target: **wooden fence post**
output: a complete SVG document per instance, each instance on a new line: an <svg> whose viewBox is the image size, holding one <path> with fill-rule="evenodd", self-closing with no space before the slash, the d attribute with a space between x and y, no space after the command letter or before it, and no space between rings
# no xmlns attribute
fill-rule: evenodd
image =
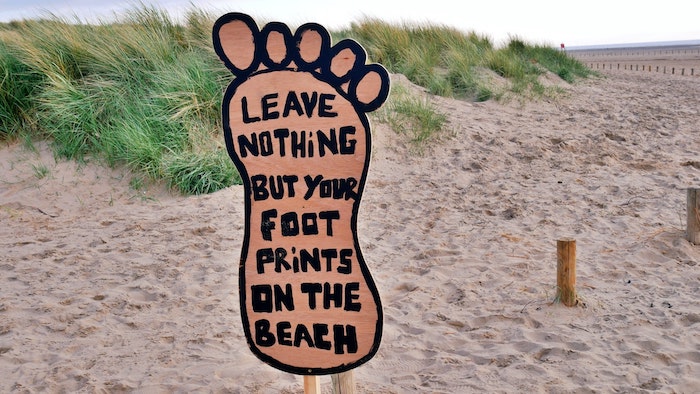
<svg viewBox="0 0 700 394"><path fill-rule="evenodd" d="M696 245L700 244L700 197L700 189L696 188L689 188L687 191L687 222L686 237L689 242Z"/></svg>
<svg viewBox="0 0 700 394"><path fill-rule="evenodd" d="M569 238L565 238L557 241L557 295L556 299L565 305L570 307L577 305L576 284L576 240Z"/></svg>

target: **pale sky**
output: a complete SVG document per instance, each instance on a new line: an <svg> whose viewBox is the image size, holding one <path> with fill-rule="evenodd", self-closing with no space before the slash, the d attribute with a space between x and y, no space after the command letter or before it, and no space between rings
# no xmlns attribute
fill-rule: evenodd
<svg viewBox="0 0 700 394"><path fill-rule="evenodd" d="M296 26L306 22L317 22L331 29L346 27L352 22L361 20L363 16L376 17L388 22L428 23L445 25L487 36L497 45L506 42L509 37L516 36L531 43L574 46L688 40L700 40L700 0L671 0L651 2L644 0L589 0L574 2L555 0L510 0L450 1L436 0L414 1L353 0L339 1L277 0L143 0L143 2L167 10L175 19L194 4L197 8L210 11L216 16L233 11L248 13L261 23L271 21L280 21ZM106 1L84 0L0 0L0 22L46 16L50 13L58 16L85 21L106 20L127 9L138 7L139 1L119 0Z"/></svg>

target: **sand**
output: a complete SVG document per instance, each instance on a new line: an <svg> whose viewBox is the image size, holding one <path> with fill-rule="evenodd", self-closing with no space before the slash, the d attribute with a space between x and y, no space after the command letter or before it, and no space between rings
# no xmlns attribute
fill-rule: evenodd
<svg viewBox="0 0 700 394"><path fill-rule="evenodd" d="M622 72L645 72L691 76L700 76L700 46L679 46L665 47L648 47L619 49L575 50L568 52L591 68L599 71L604 69Z"/></svg>
<svg viewBox="0 0 700 394"><path fill-rule="evenodd" d="M604 71L602 76L571 86L549 77L567 91L556 100L471 103L441 98L431 98L450 118L445 133L420 155L402 136L375 120L372 162L360 213L358 233L364 255L381 293L385 316L383 341L377 356L354 371L358 393L643 392L693 393L700 391L700 249L685 240L686 188L700 186L700 77ZM16 143L0 151L0 392L125 392L302 393L302 378L278 371L257 360L247 347L240 324L237 273L243 230L243 194L240 185L206 196L178 197L156 186L134 191L128 171L107 169L94 160L80 165L52 158L46 143L36 142L36 153ZM567 307L553 302L556 294L556 240L566 237L576 239L579 306ZM321 378L323 392L331 392L330 377ZM404 78L394 75L394 83L406 83Z"/></svg>

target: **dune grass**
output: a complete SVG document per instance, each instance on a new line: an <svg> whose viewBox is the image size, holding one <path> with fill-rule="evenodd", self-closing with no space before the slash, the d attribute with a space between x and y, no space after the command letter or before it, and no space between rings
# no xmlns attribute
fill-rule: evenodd
<svg viewBox="0 0 700 394"><path fill-rule="evenodd" d="M16 57L8 45L4 41L0 41L0 140L19 134L24 130L33 128L33 115L34 99L42 80L41 75L33 71Z"/></svg>
<svg viewBox="0 0 700 394"><path fill-rule="evenodd" d="M528 44L516 37L512 37L507 45L501 48L495 48L489 38L473 32L465 33L447 26L411 24L396 25L373 19L367 19L358 23L353 23L350 29L336 33L337 37L347 37L354 38L365 46L371 59L385 65L391 72L403 74L414 83L424 87L433 94L470 100L481 101L502 97L504 93L529 94L535 97L548 95L550 91L539 82L538 77L549 71L572 83L578 78L585 78L591 75L592 71L576 60L554 47ZM484 76L490 71L507 80L505 89L495 86L490 78Z"/></svg>
<svg viewBox="0 0 700 394"><path fill-rule="evenodd" d="M435 105L430 102L427 97L415 95L410 93L407 88L401 85L396 85L392 87L392 93L388 100L384 105L377 113L377 119L382 122L386 123L396 132L407 136L408 140L415 149L421 152L430 139L435 138L444 127L447 120L447 115L439 112Z"/></svg>
<svg viewBox="0 0 700 394"><path fill-rule="evenodd" d="M27 130L52 140L57 155L75 160L99 159L112 166L125 164L146 179L163 180L173 188L185 194L209 193L236 182L238 176L230 160L220 160L225 157L219 117L222 91L230 76L213 54L208 41L213 18L202 12L189 13L187 26L176 25L164 11L144 7L129 12L116 22L94 25L70 23L59 20L25 21L7 25L0 35L3 39L0 48L0 73L12 76L2 85L2 139ZM189 174L196 174L201 180L195 182Z"/></svg>
<svg viewBox="0 0 700 394"><path fill-rule="evenodd" d="M176 23L165 11L143 6L126 13L114 21L92 25L55 18L37 21L23 21L0 25L0 140L49 138L58 156L78 160L99 160L111 166L127 165L139 178L133 183L141 185L145 181L161 181L183 194L209 193L239 182L240 178L226 153L221 133L220 108L224 88L233 77L221 64L211 48L211 28L216 16L193 8L182 23ZM547 90L538 85L537 77L548 70L571 82L590 73L583 65L555 49L529 45L515 38L505 48L494 48L488 39L475 33L466 34L446 26L394 25L370 19L353 24L347 31L333 32L335 40L346 37L354 38L366 48L370 59L385 65L390 72L402 74L435 94L479 101L498 98L501 93L483 76L487 69L508 81L510 92L545 94ZM397 89L388 103L390 113L383 118L418 144L443 127L445 118L426 102L414 99Z"/></svg>

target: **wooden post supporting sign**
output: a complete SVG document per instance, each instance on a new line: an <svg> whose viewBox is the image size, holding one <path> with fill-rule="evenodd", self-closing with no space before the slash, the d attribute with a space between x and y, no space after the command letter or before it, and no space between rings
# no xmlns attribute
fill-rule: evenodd
<svg viewBox="0 0 700 394"><path fill-rule="evenodd" d="M239 267L239 288L242 325L251 351L264 362L282 371L309 376L304 385L312 392L320 387L316 375L344 373L368 361L378 351L383 327L383 313L378 292L358 243L357 218L370 161L371 141L370 124L366 114L380 107L389 94L389 75L380 64L367 64L365 51L356 41L344 40L332 45L328 30L315 23L304 24L293 33L283 23L271 22L260 29L249 15L231 12L219 18L213 28L214 50L235 77L226 90L222 106L222 120L227 150L242 179L245 197L245 231Z"/></svg>
<svg viewBox="0 0 700 394"><path fill-rule="evenodd" d="M320 376L310 375L303 375L304 389L304 394L321 394L320 380Z"/></svg>
<svg viewBox="0 0 700 394"><path fill-rule="evenodd" d="M332 375L332 379L333 391L334 394L353 394L355 386L353 373L351 370L346 372Z"/></svg>

